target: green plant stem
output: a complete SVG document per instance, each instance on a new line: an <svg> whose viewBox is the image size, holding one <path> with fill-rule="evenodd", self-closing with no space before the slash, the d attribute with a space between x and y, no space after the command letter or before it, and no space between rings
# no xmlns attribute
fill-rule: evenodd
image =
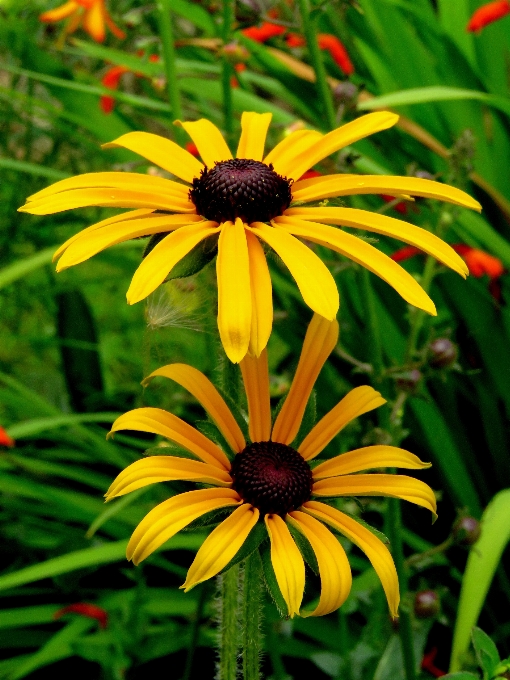
<svg viewBox="0 0 510 680"><path fill-rule="evenodd" d="M328 83L321 52L318 43L315 19L311 14L312 11L310 5L309 0L298 0L299 9L301 17L302 28L306 39L310 58L315 73L318 92L322 105L328 128L332 131L336 126L335 110L332 93Z"/></svg>
<svg viewBox="0 0 510 680"><path fill-rule="evenodd" d="M172 109L172 115L175 121L182 119L182 111L180 94L175 63L176 63L176 57L174 41L170 0L158 0L159 20L160 37L162 42L166 80L166 84L169 102ZM184 132L181 128L176 128L175 134L179 142L183 141L185 137Z"/></svg>
<svg viewBox="0 0 510 680"><path fill-rule="evenodd" d="M207 595L208 588L205 584L201 584L195 617L192 624L190 639L187 655L185 669L181 680L190 680L192 667L198 642L200 629L200 623L202 618Z"/></svg>
<svg viewBox="0 0 510 680"><path fill-rule="evenodd" d="M238 626L238 595L239 565L235 565L225 573L218 577L218 588L220 597L219 606L219 633L218 638L219 656L216 680L236 680L237 676Z"/></svg>
<svg viewBox="0 0 510 680"><path fill-rule="evenodd" d="M278 625L273 622L267 631L267 647L272 667L272 677L276 680L287 680L289 677L284 666L278 644L278 633L275 626Z"/></svg>
<svg viewBox="0 0 510 680"><path fill-rule="evenodd" d="M261 589L262 585L260 556L257 550L251 555L245 560L244 571L243 598L243 637L242 644L243 674L244 680L260 680L261 639Z"/></svg>
<svg viewBox="0 0 510 680"><path fill-rule="evenodd" d="M412 317L410 333L407 346L405 361L406 364L411 361L415 354L419 338L419 335L426 317L426 312L419 309L415 309ZM421 283L422 288L428 293L430 289L432 282L436 272L436 259L429 255L426 260Z"/></svg>
<svg viewBox="0 0 510 680"><path fill-rule="evenodd" d="M370 338L374 382L380 383L384 370L384 365L383 352L379 325L377 317L375 296L373 290L370 279L370 274L367 269L362 268L361 272L363 292L368 316L368 330Z"/></svg>
<svg viewBox="0 0 510 680"><path fill-rule="evenodd" d="M233 73L232 65L229 61L227 56L223 54L222 61L222 75L221 79L223 94L224 120L225 131L228 144L232 149L234 128L233 107L233 98L231 80ZM235 0L223 0L223 9L222 32L223 44L226 45L232 40L232 28L234 17L234 8Z"/></svg>
<svg viewBox="0 0 510 680"><path fill-rule="evenodd" d="M223 354L221 358L222 373L221 376L221 386L224 392L227 393L230 398L237 403L239 402L240 380L240 372L238 366L230 361L227 356Z"/></svg>

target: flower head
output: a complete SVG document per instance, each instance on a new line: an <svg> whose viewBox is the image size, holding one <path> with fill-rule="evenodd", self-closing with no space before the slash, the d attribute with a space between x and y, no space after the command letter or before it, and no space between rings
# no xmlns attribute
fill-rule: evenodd
<svg viewBox="0 0 510 680"><path fill-rule="evenodd" d="M399 599L398 580L393 561L386 545L363 525L320 499L347 496L390 496L404 499L426 508L435 514L436 504L433 492L425 483L410 477L388 474L355 474L369 469L393 466L411 469L422 469L430 466L405 450L385 445L369 446L309 465L345 426L355 418L385 403L381 395L369 386L356 387L315 425L300 443L294 444L315 380L338 339L338 324L315 314L307 331L297 370L284 403L273 424L270 407L267 350L257 358L248 354L240 364L246 393L249 419L249 441L218 391L202 373L188 365L172 364L154 371L143 383L160 376L173 380L189 391L203 406L231 449L230 455L210 439L173 414L157 408L139 408L123 415L112 425L112 433L121 430L137 430L162 435L193 454L194 460L170 454L144 458L132 464L119 474L106 494L107 501L159 481L184 480L204 484L208 487L175 495L154 508L135 529L127 548L127 557L138 565L170 538L199 517L222 508L230 514L211 531L199 550L188 572L183 588L187 590L221 572L236 556L257 526L261 540L268 536L272 569L290 617L301 612L305 580L304 560L294 536L299 534L315 555L321 580L321 595L317 607L303 615L324 615L336 609L347 599L351 584L351 573L345 552L332 530L345 536L364 551L380 578L393 616L397 615Z"/></svg>
<svg viewBox="0 0 510 680"><path fill-rule="evenodd" d="M106 35L106 26L118 39L123 39L126 37L124 32L113 22L105 6L105 0L69 0L62 5L52 10L47 11L40 15L39 20L46 23L54 23L59 22L65 19L69 19L68 23L64 31L64 37L73 33L81 26L97 42L104 42Z"/></svg>
<svg viewBox="0 0 510 680"><path fill-rule="evenodd" d="M264 22L259 26L253 26L246 28L241 31L245 37L260 43L264 43L271 38L279 36L286 32L287 29L283 26L268 22Z"/></svg>
<svg viewBox="0 0 510 680"><path fill-rule="evenodd" d="M7 433L4 428L0 427L0 446L9 447L7 448L12 448L15 446L15 442Z"/></svg>
<svg viewBox="0 0 510 680"><path fill-rule="evenodd" d="M328 52L339 68L343 71L345 75L352 75L355 70L354 66L344 45L337 37L331 34L319 33L317 39L319 48ZM304 37L295 33L289 33L285 40L288 47L292 48L306 45L306 41Z"/></svg>
<svg viewBox="0 0 510 680"><path fill-rule="evenodd" d="M117 65L109 68L106 72L101 80L102 85L107 88L113 90L117 90L119 86L121 77L126 74L133 71L129 68L121 65ZM111 114L115 106L115 98L108 95L102 95L100 99L100 107L105 114ZM149 61L156 64L159 60L159 55L153 54L149 56ZM139 51L137 56L144 56L144 51ZM134 74L138 77L143 77L143 74L137 72Z"/></svg>
<svg viewBox="0 0 510 680"><path fill-rule="evenodd" d="M479 32L486 26L502 18L510 13L510 4L509 0L495 0L495 1L487 3L478 8L473 14L467 26L467 31L472 32Z"/></svg>
<svg viewBox="0 0 510 680"><path fill-rule="evenodd" d="M325 135L313 130L301 129L290 134L264 156L265 138L272 114L244 113L241 120L242 131L235 159L218 129L208 120L178 123L188 132L203 162L166 138L143 132L131 132L104 146L125 148L139 154L177 177L181 182L154 176L123 172L90 173L63 180L31 196L21 211L44 216L79 207L97 206L135 209L97 223L72 237L57 250L58 271L84 261L109 246L138 237L167 233L142 261L133 278L126 297L131 305L147 297L171 274L173 267L201 242L208 238L217 242L218 323L221 340L230 361L240 362L249 350L258 357L266 345L272 326L272 295L269 271L262 243L276 252L292 274L307 305L329 321L335 318L340 303L335 280L320 258L301 239L333 249L384 279L408 302L435 315L435 305L414 278L374 246L332 225L369 231L393 237L424 250L465 277L468 270L463 260L445 242L425 230L392 217L344 207L307 207L303 204L354 194L381 194L435 198L479 210L479 203L458 189L434 181L413 177L364 176L335 174L299 180L306 171L340 149L395 124L399 117L392 113L378 112L363 116Z"/></svg>

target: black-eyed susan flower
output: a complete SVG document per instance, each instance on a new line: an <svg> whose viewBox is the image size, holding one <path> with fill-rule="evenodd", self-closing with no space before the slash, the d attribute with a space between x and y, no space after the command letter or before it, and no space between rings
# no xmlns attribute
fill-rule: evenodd
<svg viewBox="0 0 510 680"><path fill-rule="evenodd" d="M338 608L345 601L351 586L351 570L345 552L335 534L346 536L366 554L382 582L392 616L396 616L399 600L398 578L391 555L385 544L366 527L321 499L345 496L391 496L407 500L435 512L436 504L433 492L426 484L411 477L391 474L356 474L370 469L391 466L413 469L429 467L414 455L400 448L383 445L365 447L322 461L314 460L343 428L355 418L383 404L385 400L370 386L354 388L327 414L319 421L294 449L293 443L300 428L308 399L318 374L337 341L339 324L315 314L307 331L297 369L288 394L273 424L271 414L266 349L258 358L248 354L240 363L247 399L249 422L249 442L219 392L201 372L188 365L172 364L154 371L145 382L161 375L180 384L201 403L231 449L231 455L193 427L169 412L156 408L139 408L123 415L112 425L112 433L128 429L154 433L165 437L191 453L197 460L171 454L146 457L130 465L115 479L105 497L109 500L156 482L182 479L208 486L176 495L153 508L136 528L128 544L127 557L137 565L190 523L206 514L221 508L231 512L206 538L189 569L183 588L187 590L219 573L234 559L257 526L269 544L270 558L274 575L289 615L324 615ZM321 583L319 604L311 611L301 611L305 582L305 563L296 538L299 534L315 554Z"/></svg>
<svg viewBox="0 0 510 680"><path fill-rule="evenodd" d="M47 11L40 15L39 20L45 23L54 23L69 19L64 31L64 38L73 33L81 26L96 42L104 42L106 35L106 26L118 39L123 39L126 37L124 32L113 22L105 6L105 0L69 0L62 5L54 9Z"/></svg>
<svg viewBox="0 0 510 680"><path fill-rule="evenodd" d="M230 361L239 362L249 351L259 357L270 335L273 317L271 280L262 244L274 250L288 267L306 303L315 312L332 321L340 304L335 280L321 259L300 239L326 246L362 265L388 282L406 301L435 315L435 305L414 278L393 260L363 240L330 225L357 228L393 237L425 251L465 277L467 270L465 263L446 243L424 229L390 217L363 210L340 207L307 207L303 204L341 196L370 193L435 198L479 210L479 203L458 189L437 182L414 177L363 176L335 174L297 181L309 168L336 151L378 131L394 126L399 116L385 111L367 114L325 135L313 130L295 130L264 157L264 145L271 114L244 113L241 120L242 132L235 159L217 128L207 120L180 123L198 149L203 163L172 141L150 133L132 132L105 146L129 148L177 177L182 183L160 177L124 172L91 173L63 180L31 196L21 211L41 215L88 206L131 208L135 210L102 221L72 237L56 251L59 271L81 262L109 246L137 237L168 233L143 260L134 275L126 297L131 305L149 296L170 274L175 265L208 236L217 239L218 324L221 340Z"/></svg>

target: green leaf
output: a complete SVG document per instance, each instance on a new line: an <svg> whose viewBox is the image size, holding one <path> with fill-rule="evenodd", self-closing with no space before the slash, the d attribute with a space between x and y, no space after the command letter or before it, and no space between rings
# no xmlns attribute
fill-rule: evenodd
<svg viewBox="0 0 510 680"><path fill-rule="evenodd" d="M493 677L496 669L500 662L500 657L496 646L492 639L483 631L480 628L474 627L471 635L478 662L484 673L484 677L488 680Z"/></svg>
<svg viewBox="0 0 510 680"><path fill-rule="evenodd" d="M7 158L0 158L0 168L4 168L37 176L45 177L56 181L64 179L70 176L68 173L49 167L33 163Z"/></svg>
<svg viewBox="0 0 510 680"><path fill-rule="evenodd" d="M480 680L479 676L475 674L469 672L461 671L462 672L451 673L445 674L447 675L442 676L444 680Z"/></svg>
<svg viewBox="0 0 510 680"><path fill-rule="evenodd" d="M270 547L269 543L261 549L261 556L263 568L263 572L266 586L271 597L281 616L286 617L288 616L288 610L287 605L282 595L277 582L271 559Z"/></svg>
<svg viewBox="0 0 510 680"><path fill-rule="evenodd" d="M10 436L15 439L20 439L33 436L49 430L65 426L72 426L78 423L111 423L121 415L120 413L105 412L103 413L77 414L65 414L52 417L35 419L23 422L10 426L7 430Z"/></svg>
<svg viewBox="0 0 510 680"><path fill-rule="evenodd" d="M5 287L26 276L32 272L52 262L53 255L58 246L52 246L41 251L22 260L17 261L0 270L0 289ZM2 166L0 158L0 168Z"/></svg>

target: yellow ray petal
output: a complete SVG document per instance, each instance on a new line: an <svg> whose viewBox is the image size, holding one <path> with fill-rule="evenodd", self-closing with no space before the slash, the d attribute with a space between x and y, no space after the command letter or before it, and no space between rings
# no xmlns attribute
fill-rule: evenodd
<svg viewBox="0 0 510 680"><path fill-rule="evenodd" d="M207 221L179 228L171 233L155 246L151 252L147 255L138 268L134 275L127 293L128 304L134 304L145 298L157 288L171 272L172 268L200 242L208 236L220 232L216 222Z"/></svg>
<svg viewBox="0 0 510 680"><path fill-rule="evenodd" d="M244 225L238 217L235 223L225 222L222 226L218 244L218 252L216 265L218 293L218 327L221 340L228 358L234 363L238 363L246 354L250 341L252 313L252 301L248 249Z"/></svg>
<svg viewBox="0 0 510 680"><path fill-rule="evenodd" d="M313 495L330 497L339 496L384 496L400 498L429 509L436 519L436 500L432 489L422 481L403 475L369 474L361 474L342 477L335 477L319 480L313 484Z"/></svg>
<svg viewBox="0 0 510 680"><path fill-rule="evenodd" d="M52 10L45 12L38 17L40 21L49 23L58 22L68 17L79 9L78 3L74 0L70 0L62 5Z"/></svg>
<svg viewBox="0 0 510 680"><path fill-rule="evenodd" d="M205 164L209 169L213 168L216 162L219 162L232 159L232 155L219 129L213 123L206 119L201 119L194 122L188 122L176 121L175 124L184 128L193 141L197 148L199 153Z"/></svg>
<svg viewBox="0 0 510 680"><path fill-rule="evenodd" d="M333 528L343 534L366 554L380 579L387 598L388 604L392 617L398 616L399 594L399 588L397 572L391 555L388 549L380 539L353 519L334 508L319 502L309 501L303 505L303 510L312 515L317 519L328 524Z"/></svg>
<svg viewBox="0 0 510 680"><path fill-rule="evenodd" d="M468 274L468 269L463 259L444 241L426 230L401 220L367 211L347 208L322 208L296 208L286 211L285 217L277 218L274 222L285 224L288 219L297 218L303 220L315 220L319 222L357 228L389 236L419 248L432 256L464 277Z"/></svg>
<svg viewBox="0 0 510 680"><path fill-rule="evenodd" d="M214 443L189 424L169 412L156 408L147 407L133 410L122 415L113 423L110 434L122 430L131 430L148 432L161 435L182 446L191 452L204 462L224 470L230 470L230 463L224 452Z"/></svg>
<svg viewBox="0 0 510 680"><path fill-rule="evenodd" d="M247 398L249 419L249 434L252 442L270 441L271 432L271 416L267 351L265 348L258 358L248 353L240 363L244 386Z"/></svg>
<svg viewBox="0 0 510 680"><path fill-rule="evenodd" d="M335 346L338 339L339 328L336 320L328 321L315 313L307 329L298 365L288 394L275 422L272 434L272 441L289 445L298 433L309 397L319 373L328 357Z"/></svg>
<svg viewBox="0 0 510 680"><path fill-rule="evenodd" d="M152 456L136 461L123 470L115 479L105 495L107 502L116 497L122 496L135 490L158 482L179 480L199 482L216 486L227 487L232 484L232 480L228 472L217 467L201 462L169 455Z"/></svg>
<svg viewBox="0 0 510 680"><path fill-rule="evenodd" d="M280 592L288 607L288 617L293 618L295 614L299 615L304 592L305 580L305 567L303 558L284 520L277 515L266 515L264 519L270 539L271 549L271 561Z"/></svg>
<svg viewBox="0 0 510 680"><path fill-rule="evenodd" d="M287 515L287 521L301 532L309 542L316 556L321 580L321 593L319 603L313 612L302 612L302 616L322 616L338 609L345 601L349 594L352 583L351 569L344 550L335 536L320 522L304 512L294 511Z"/></svg>
<svg viewBox="0 0 510 680"><path fill-rule="evenodd" d="M159 233L169 232L194 222L203 221L199 216L181 215L158 215L158 217L152 217L128 220L99 229L95 229L87 233L81 232L81 238L76 238L68 245L57 266L57 273L69 267L80 263L88 259L104 249L127 240Z"/></svg>
<svg viewBox="0 0 510 680"><path fill-rule="evenodd" d="M243 504L218 526L211 533L203 543L189 569L185 582L182 587L186 592L198 584L216 575L234 558L258 520L259 516L259 510L248 504Z"/></svg>
<svg viewBox="0 0 510 680"><path fill-rule="evenodd" d="M203 373L191 366L180 363L175 363L160 368L151 373L142 383L145 387L154 377L160 376L168 378L178 383L194 396L200 403L221 431L233 451L240 452L246 447L246 443L242 431L224 400L212 383Z"/></svg>
<svg viewBox="0 0 510 680"><path fill-rule="evenodd" d="M95 206L102 207L125 208L149 208L186 213L195 213L195 206L186 198L165 192L149 191L138 191L127 189L113 189L77 189L32 201L19 208L18 211L38 215L48 215L72 209Z"/></svg>
<svg viewBox="0 0 510 680"><path fill-rule="evenodd" d="M146 515L136 528L128 544L126 553L128 559L133 561L136 566L183 528L199 517L206 513L219 508L235 505L239 505L242 501L236 492L230 489L207 489L188 492L177 495L158 505Z"/></svg>
<svg viewBox="0 0 510 680"><path fill-rule="evenodd" d="M314 130L300 130L290 134L285 138L271 150L264 160L267 165L272 164L275 171L279 174L290 179L298 179L301 175L294 173L295 162L295 158L301 154L306 154L310 148L314 146L324 135Z"/></svg>
<svg viewBox="0 0 510 680"><path fill-rule="evenodd" d="M399 116L389 112L375 112L363 116L340 127L325 135L306 151L295 158L292 177L299 178L307 170L331 154L372 134L389 128L397 123Z"/></svg>
<svg viewBox="0 0 510 680"><path fill-rule="evenodd" d="M168 193L181 196L187 200L189 187L164 178L139 173L119 172L99 172L95 173L87 173L64 179L45 188L28 197L27 201L37 200L63 192L78 189L92 189L105 188L143 190Z"/></svg>
<svg viewBox="0 0 510 680"><path fill-rule="evenodd" d="M387 402L379 393L369 386L360 386L352 390L331 410L316 424L300 445L298 450L305 460L310 460L320 453L335 436L350 422L364 413L374 409Z"/></svg>
<svg viewBox="0 0 510 680"><path fill-rule="evenodd" d="M390 285L409 303L433 315L437 314L434 303L415 279L405 270L388 256L378 250L368 243L339 229L316 223L301 221L296 218L279 218L277 228L307 239L336 251L364 267L384 280ZM284 224L281 220L285 220Z"/></svg>
<svg viewBox="0 0 510 680"><path fill-rule="evenodd" d="M271 333L273 316L272 289L270 275L264 251L258 239L251 232L245 231L248 249L252 308L252 317L249 351L258 357L266 346Z"/></svg>
<svg viewBox="0 0 510 680"><path fill-rule="evenodd" d="M103 149L120 147L131 150L183 180L192 184L194 178L199 177L204 165L188 152L170 140L155 134L136 131L125 134L108 144L104 144Z"/></svg>
<svg viewBox="0 0 510 680"><path fill-rule="evenodd" d="M97 42L102 43L105 39L105 27L103 14L104 10L102 3L98 2L94 2L85 12L83 22L83 29Z"/></svg>
<svg viewBox="0 0 510 680"><path fill-rule="evenodd" d="M241 118L241 128L242 130L236 156L237 158L250 159L258 161L262 161L267 131L271 121L272 113L265 113L261 114L252 112L243 112Z"/></svg>
<svg viewBox="0 0 510 680"><path fill-rule="evenodd" d="M330 320L336 317L339 306L339 296L336 284L331 274L320 258L307 246L281 228L276 229L261 222L255 222L249 227L257 237L269 244L281 258L289 270L296 282L305 302L312 310Z"/></svg>
<svg viewBox="0 0 510 680"><path fill-rule="evenodd" d="M423 462L415 455L403 449L385 445L376 445L358 449L339 455L320 464L313 471L313 480L349 474L374 468L389 467L396 467L410 469L425 469L431 467L430 463Z"/></svg>
<svg viewBox="0 0 510 680"><path fill-rule="evenodd" d="M481 211L481 204L463 191L451 186L430 180L410 177L367 175L330 175L298 181L292 187L293 200L306 202L320 200L330 197L365 194L387 194L393 196L410 195L441 200L476 210Z"/></svg>

